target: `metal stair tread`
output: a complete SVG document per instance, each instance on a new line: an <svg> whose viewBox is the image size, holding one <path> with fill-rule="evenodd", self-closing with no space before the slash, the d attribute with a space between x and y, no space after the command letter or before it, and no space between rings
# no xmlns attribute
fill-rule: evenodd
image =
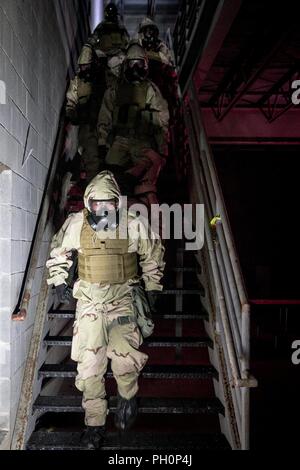
<svg viewBox="0 0 300 470"><path fill-rule="evenodd" d="M197 313L189 312L173 312L175 313L160 314L156 314L154 318L161 319L197 319L201 320L206 319L208 318L208 314L204 312ZM68 318L73 319L75 315L75 310L58 310L50 309L48 313L48 318L59 319L59 318L64 319Z"/></svg>
<svg viewBox="0 0 300 470"><path fill-rule="evenodd" d="M203 379L212 377L218 379L218 372L213 366L207 365L146 365L141 373L141 377L146 378L185 379L183 378L192 379ZM65 364L45 364L39 369L39 377L76 377L76 369L77 365L74 363L67 363ZM112 377L112 373L110 367L108 367L107 377Z"/></svg>
<svg viewBox="0 0 300 470"><path fill-rule="evenodd" d="M213 348L213 344L212 340L208 337L176 337L159 336L148 338L144 340L144 345L150 347L173 347L177 346L186 347L205 347L207 346ZM45 336L44 343L49 346L71 346L72 340L72 336Z"/></svg>
<svg viewBox="0 0 300 470"><path fill-rule="evenodd" d="M220 433L203 434L199 433L192 433L184 434L180 433L174 434L158 432L137 432L131 431L121 436L118 432L107 433L106 438L101 450L163 450L169 449L170 450L203 450L207 449L216 450L230 450L230 447L224 435ZM33 433L27 445L27 450L84 450L80 443L81 432L46 432L38 431Z"/></svg>
<svg viewBox="0 0 300 470"><path fill-rule="evenodd" d="M166 289L161 292L160 295L202 295L203 293L203 289L194 289L176 288L172 289Z"/></svg>
<svg viewBox="0 0 300 470"><path fill-rule="evenodd" d="M139 413L158 414L211 414L215 414L219 413L224 415L224 408L221 402L216 398L201 399L187 398L186 397L180 398L141 397L138 398ZM36 400L33 406L33 409L45 412L83 412L83 409L81 405L82 400L82 396L39 396ZM110 412L115 412L117 403L117 397L109 397L109 408Z"/></svg>

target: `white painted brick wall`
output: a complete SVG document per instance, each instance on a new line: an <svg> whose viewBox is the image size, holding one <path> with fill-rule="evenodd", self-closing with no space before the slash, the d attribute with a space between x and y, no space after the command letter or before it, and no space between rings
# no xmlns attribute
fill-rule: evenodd
<svg viewBox="0 0 300 470"><path fill-rule="evenodd" d="M0 431L13 427L23 377L24 365L31 338L44 264L46 259L50 236L47 228L39 259L39 268L36 273L27 317L24 323L11 323L11 314L17 304L26 264L39 210L57 131L58 122L67 84L67 78L70 67L70 45L74 40L74 34L77 30L78 22L76 15L76 9L80 0L63 0L62 4L69 30L66 37L60 12L58 0L0 0L0 80L6 84L6 105L0 104ZM27 151L24 153L27 136L28 134Z"/></svg>

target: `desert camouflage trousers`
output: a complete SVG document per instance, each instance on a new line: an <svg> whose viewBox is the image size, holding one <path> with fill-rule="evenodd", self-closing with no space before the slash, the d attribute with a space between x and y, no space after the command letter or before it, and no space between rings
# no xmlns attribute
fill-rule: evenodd
<svg viewBox="0 0 300 470"><path fill-rule="evenodd" d="M132 305L132 297L127 295L119 301L115 301L110 304L99 304L78 300L74 325L71 358L78 363L75 385L83 394L82 406L85 411L85 425L90 426L101 426L105 424L108 409L106 397L105 382L104 376L106 372L109 358L111 362L111 368L117 384L119 394L125 399L129 399L135 396L138 390L138 376L148 359L148 356L137 349L142 343L142 336L136 323Z"/></svg>

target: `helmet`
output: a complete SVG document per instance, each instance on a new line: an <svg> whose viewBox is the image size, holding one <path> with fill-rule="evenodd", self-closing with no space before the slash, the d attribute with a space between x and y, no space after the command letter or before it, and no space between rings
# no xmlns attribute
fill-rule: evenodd
<svg viewBox="0 0 300 470"><path fill-rule="evenodd" d="M147 77L148 73L148 58L146 53L141 45L137 42L131 42L127 50L126 56L124 64L124 73L126 78L129 82L142 81Z"/></svg>
<svg viewBox="0 0 300 470"><path fill-rule="evenodd" d="M113 3L109 3L106 7L104 13L105 20L113 23L117 23L118 21L118 11L117 6Z"/></svg>

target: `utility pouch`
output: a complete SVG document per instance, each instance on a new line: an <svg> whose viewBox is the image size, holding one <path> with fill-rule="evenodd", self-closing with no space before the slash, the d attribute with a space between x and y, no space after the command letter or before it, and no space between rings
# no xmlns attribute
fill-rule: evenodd
<svg viewBox="0 0 300 470"><path fill-rule="evenodd" d="M137 323L139 327L144 338L151 336L154 330L154 321L153 323L150 307L144 290L141 285L134 285L132 289L132 295L134 311L136 318Z"/></svg>

